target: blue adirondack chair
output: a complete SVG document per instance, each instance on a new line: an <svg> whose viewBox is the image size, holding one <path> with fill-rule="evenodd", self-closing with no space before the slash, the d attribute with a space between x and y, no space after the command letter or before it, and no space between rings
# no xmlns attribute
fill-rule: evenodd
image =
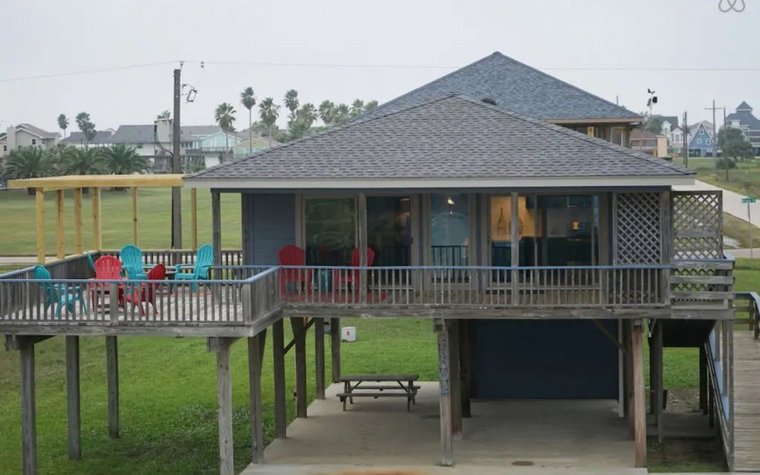
<svg viewBox="0 0 760 475"><path fill-rule="evenodd" d="M127 278L134 280L143 280L147 279L147 275L144 269L143 256L141 249L135 245L129 244L121 248L119 256L123 264L123 268L126 274Z"/></svg>
<svg viewBox="0 0 760 475"><path fill-rule="evenodd" d="M79 286L68 286L65 284L56 284L51 281L51 276L49 272L45 267L39 265L34 268L34 276L40 283L45 292L45 309L47 310L50 306L54 306L55 318L60 318L60 314L63 307L67 308L68 312L73 313L76 301L80 302L83 312L87 314L87 306L81 295L81 290Z"/></svg>
<svg viewBox="0 0 760 475"><path fill-rule="evenodd" d="M197 251L194 266L180 264L175 267L176 271L175 276L175 280L187 280L194 281L191 287L193 290L197 290L198 285L197 280L207 279L210 268L213 263L213 245L207 244L200 247ZM184 269L190 269L192 267L192 272L184 272Z"/></svg>

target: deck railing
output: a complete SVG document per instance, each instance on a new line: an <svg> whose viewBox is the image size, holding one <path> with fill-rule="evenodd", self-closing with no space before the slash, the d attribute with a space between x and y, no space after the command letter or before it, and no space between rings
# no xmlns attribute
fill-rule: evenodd
<svg viewBox="0 0 760 475"><path fill-rule="evenodd" d="M668 293L663 284L670 267L665 265L630 265L625 266L551 267L465 267L445 266L423 267L387 267L283 266L281 274L281 292L286 303L294 305L389 306L504 307L508 306L531 307L663 307L668 303Z"/></svg>
<svg viewBox="0 0 760 475"><path fill-rule="evenodd" d="M68 324L202 325L245 325L284 306L306 311L310 308L380 311L454 309L480 310L603 309L655 309L659 311L685 304L692 308L729 308L733 299L732 266L722 262L599 266L535 267L436 266L422 267L260 266L212 266L209 279L196 281L174 280L149 281L141 280L104 281L91 279L92 272L84 255L47 265L53 278L49 281L35 281L31 267L0 276L0 323ZM171 258L172 252L164 251L161 258Z"/></svg>

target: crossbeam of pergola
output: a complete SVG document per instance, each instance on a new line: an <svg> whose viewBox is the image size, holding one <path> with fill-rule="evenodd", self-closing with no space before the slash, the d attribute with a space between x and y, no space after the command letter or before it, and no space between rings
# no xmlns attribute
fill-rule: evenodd
<svg viewBox="0 0 760 475"><path fill-rule="evenodd" d="M102 250L101 188L130 188L131 195L133 239L135 244L139 244L138 188L183 187L183 174L162 174L160 175L77 175L9 180L8 189L36 189L36 251L38 263L44 264L46 255L45 242L45 215L44 196L45 192L56 192L56 256L59 260L64 257L64 190L73 190L74 230L75 249L77 254L84 253L84 245L82 237L82 189L87 188L92 189L92 212L93 238L92 249ZM191 193L192 231L192 248L197 249L197 239L196 194L193 189Z"/></svg>

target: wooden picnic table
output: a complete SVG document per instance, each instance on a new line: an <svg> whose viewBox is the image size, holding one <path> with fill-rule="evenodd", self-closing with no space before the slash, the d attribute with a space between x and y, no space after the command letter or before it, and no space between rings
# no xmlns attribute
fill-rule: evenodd
<svg viewBox="0 0 760 475"><path fill-rule="evenodd" d="M412 404L416 404L416 394L420 386L413 383L420 377L416 374L398 374L394 375L374 374L361 374L357 375L346 375L339 377L338 381L343 382L344 388L343 392L337 394L343 405L343 410L346 411L346 399L353 405L353 398L360 397L370 397L374 398L385 397L403 397L407 399L407 409L409 412Z"/></svg>

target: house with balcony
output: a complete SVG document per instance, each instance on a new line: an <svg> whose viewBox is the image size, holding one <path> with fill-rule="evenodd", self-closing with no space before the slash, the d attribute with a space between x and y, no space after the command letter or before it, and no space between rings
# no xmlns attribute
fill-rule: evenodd
<svg viewBox="0 0 760 475"><path fill-rule="evenodd" d="M760 155L760 120L754 116L752 107L744 100L736 109L733 113L729 114L726 118L726 126L730 127L737 128L743 131L752 144L755 156Z"/></svg>
<svg viewBox="0 0 760 475"><path fill-rule="evenodd" d="M700 348L700 407L713 416L730 469L757 470L754 442L760 430L751 408L758 402L752 384L760 370L750 359L733 357L735 344L743 354L756 350L752 332L734 332L733 262L722 249L722 194L718 191L680 191L678 186L694 184L694 172L613 142L626 143L637 115L497 53L386 104L346 125L184 177L185 188L210 191L214 263L209 281L105 281L92 292L93 305L74 304L57 318L27 270L0 277L0 325L9 349L19 349L22 365L22 423L27 434L33 426L34 342L55 335L105 335L109 345L107 368L117 374L115 339L132 335L207 336L209 351L217 354L220 473L232 473L234 455L229 348L243 337L248 343L253 471L265 460L261 395L262 350L268 335L273 349L275 442L278 464L288 467L321 463L312 452L351 454L366 453L387 466L427 457L444 465L482 463L484 424L497 429L486 459L492 468L518 463L520 455L537 450L590 467L609 467L611 450L619 467L646 466L648 422L659 440L666 436L664 347ZM308 418L306 335L314 334L314 393L319 400L327 396L325 366L325 322L329 320L333 383L344 384L340 353L340 320L351 317L416 319L431 322L431 338L437 342L438 383L424 388L435 402L423 415L392 416L382 411L380 437L405 440L402 454L367 445L368 431L350 412ZM239 197L242 210L241 250L222 251L222 195ZM69 289L90 284L85 254L49 264L53 284ZM324 428L289 438L286 420L285 353L295 351L296 422ZM83 177L75 181L46 178L11 182L12 187L34 187L41 193L66 187L116 186L114 181ZM119 288L151 288L152 305L143 312L117 300ZM193 252L176 250L150 251L145 260L166 259L182 262ZM755 338L760 332L757 296L746 299ZM644 338L649 338L650 390L645 389ZM118 401L109 400L109 422L118 427ZM120 254L97 245L90 257ZM109 393L118 392L118 376L108 377ZM292 342L284 339L285 322L292 326ZM339 432L329 420L344 414ZM33 439L24 439L25 454L32 454ZM429 415L437 414L432 438ZM67 372L79 364L67 357ZM450 91L457 83L469 91ZM151 183L176 186L176 180ZM707 425L707 415L692 414ZM520 434L519 442L502 434Z"/></svg>

